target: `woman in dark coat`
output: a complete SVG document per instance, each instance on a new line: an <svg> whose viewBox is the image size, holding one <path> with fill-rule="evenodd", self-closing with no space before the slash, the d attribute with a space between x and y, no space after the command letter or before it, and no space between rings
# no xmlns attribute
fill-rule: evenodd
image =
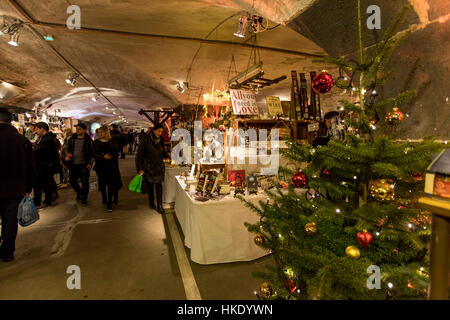
<svg viewBox="0 0 450 320"><path fill-rule="evenodd" d="M97 172L99 189L102 194L102 204L107 206L108 212L112 212L112 204L118 205L118 192L122 186L121 175L120 173L118 160L120 151L120 147L111 137L108 128L105 126L98 129L98 139L94 141L94 154L95 162L94 171Z"/></svg>
<svg viewBox="0 0 450 320"><path fill-rule="evenodd" d="M163 214L164 210L162 204L162 182L164 181L165 171L164 159L169 157L168 153L166 153L162 136L163 132L163 127L159 124L154 127L152 131L145 136L140 142L136 157L136 168L138 173L144 176L143 186L144 190L147 183L148 187L148 196L150 209L155 209L154 198L154 186L156 187L157 205L156 209L158 213Z"/></svg>

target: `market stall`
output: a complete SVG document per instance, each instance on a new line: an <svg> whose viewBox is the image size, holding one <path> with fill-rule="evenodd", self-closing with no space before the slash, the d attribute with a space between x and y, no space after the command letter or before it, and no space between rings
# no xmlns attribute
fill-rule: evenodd
<svg viewBox="0 0 450 320"><path fill-rule="evenodd" d="M176 177L176 193L175 212L185 237L184 241L185 245L191 249L191 261L201 264L208 264L223 263L254 260L264 256L269 253L254 243L254 236L247 229L244 225L244 222L255 223L259 219L256 213L244 206L242 202L231 195L226 196L220 199L204 202L195 200L190 193L185 190L187 184L180 177ZM262 192L257 194L246 196L246 199L254 203L267 198Z"/></svg>
<svg viewBox="0 0 450 320"><path fill-rule="evenodd" d="M184 172L186 171L186 167L176 166L172 167L170 166L166 166L164 182L163 183L163 203L166 204L170 204L175 202L176 196L176 186L177 182L175 178L175 177L180 175Z"/></svg>

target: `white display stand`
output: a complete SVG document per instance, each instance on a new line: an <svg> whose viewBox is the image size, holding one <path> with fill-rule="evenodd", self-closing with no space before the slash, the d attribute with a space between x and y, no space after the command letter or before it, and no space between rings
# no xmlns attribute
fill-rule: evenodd
<svg viewBox="0 0 450 320"><path fill-rule="evenodd" d="M206 202L197 201L189 196L185 190L186 184L180 177L176 177L176 193L175 212L185 237L184 242L187 247L191 249L191 261L201 264L212 264L254 260L269 254L269 253L254 243L254 234L248 231L243 222L254 224L259 221L259 216L254 212L245 206L243 202L230 195L220 200L210 200ZM263 192L257 195L246 196L246 199L256 204L261 200L265 201L267 197Z"/></svg>

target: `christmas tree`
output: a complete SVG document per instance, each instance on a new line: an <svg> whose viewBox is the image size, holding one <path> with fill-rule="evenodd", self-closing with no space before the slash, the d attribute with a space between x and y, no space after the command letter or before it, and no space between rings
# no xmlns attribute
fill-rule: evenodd
<svg viewBox="0 0 450 320"><path fill-rule="evenodd" d="M307 192L303 193L291 186L287 192L266 190L271 202L260 202L259 206L244 202L262 218L258 224L246 224L249 231L255 233L255 243L271 251L275 264L267 267L267 272L258 272L253 275L264 280L257 295L262 299L418 299L426 297L428 280L427 276L429 257L427 245L431 235L429 214L415 208L415 201L421 195L424 185L423 176L433 154L444 148L429 137L418 143L397 141L393 134L387 135L385 127L394 126L404 119L403 113L396 109L415 95L414 91L403 92L396 96L379 102L376 92L391 73L383 71L390 55L407 33L396 33L408 9L406 6L383 38L369 54L363 50L360 1L358 0L359 62L328 57L321 61L339 66L341 76L335 83L337 87L353 91L358 95L357 101L341 101L340 109L348 129L344 140L332 139L325 145L320 146L300 145L291 140L289 148L283 152L285 156L299 163L306 163L306 167L300 172L294 173L295 182L306 185Z"/></svg>

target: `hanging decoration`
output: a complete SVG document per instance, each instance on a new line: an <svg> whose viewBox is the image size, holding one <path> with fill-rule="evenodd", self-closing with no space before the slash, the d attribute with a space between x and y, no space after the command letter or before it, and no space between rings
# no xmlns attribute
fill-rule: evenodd
<svg viewBox="0 0 450 320"><path fill-rule="evenodd" d="M360 252L358 248L354 246L348 246L345 251L346 255L350 257L355 259L359 259L360 255Z"/></svg>
<svg viewBox="0 0 450 320"><path fill-rule="evenodd" d="M305 226L305 233L309 236L315 235L317 231L317 227L315 223L313 222L309 223L308 222Z"/></svg>
<svg viewBox="0 0 450 320"><path fill-rule="evenodd" d="M209 102L213 104L220 104L227 103L231 102L231 96L229 92L224 90L214 89L214 86L209 94L209 92L204 94L203 98L205 102Z"/></svg>
<svg viewBox="0 0 450 320"><path fill-rule="evenodd" d="M299 188L303 188L307 186L309 181L307 175L300 171L298 171L293 175L292 180L292 181L295 187Z"/></svg>
<svg viewBox="0 0 450 320"><path fill-rule="evenodd" d="M312 82L312 86L313 90L319 94L324 94L329 92L332 88L334 84L332 76L329 74L324 70L318 75L314 78Z"/></svg>
<svg viewBox="0 0 450 320"><path fill-rule="evenodd" d="M392 112L389 112L386 116L386 121L390 124L392 125L399 124L404 120L404 114L397 108L393 108Z"/></svg>
<svg viewBox="0 0 450 320"><path fill-rule="evenodd" d="M369 189L370 195L374 198L379 201L390 201L394 199L395 193L395 187L391 180L379 179L381 180L375 180L370 183Z"/></svg>
<svg viewBox="0 0 450 320"><path fill-rule="evenodd" d="M254 239L254 241L256 245L261 246L265 244L265 239L261 234L257 234Z"/></svg>
<svg viewBox="0 0 450 320"><path fill-rule="evenodd" d="M272 295L273 294L273 290L271 286L266 282L264 282L260 285L259 296L265 299L269 299Z"/></svg>
<svg viewBox="0 0 450 320"><path fill-rule="evenodd" d="M291 293L294 293L296 289L297 291L298 285L293 281L295 280L291 279L287 281L284 284L285 289Z"/></svg>
<svg viewBox="0 0 450 320"><path fill-rule="evenodd" d="M358 232L357 235L357 239L361 245L365 248L368 247L373 240L373 234L372 234L366 230L363 230L363 232Z"/></svg>

